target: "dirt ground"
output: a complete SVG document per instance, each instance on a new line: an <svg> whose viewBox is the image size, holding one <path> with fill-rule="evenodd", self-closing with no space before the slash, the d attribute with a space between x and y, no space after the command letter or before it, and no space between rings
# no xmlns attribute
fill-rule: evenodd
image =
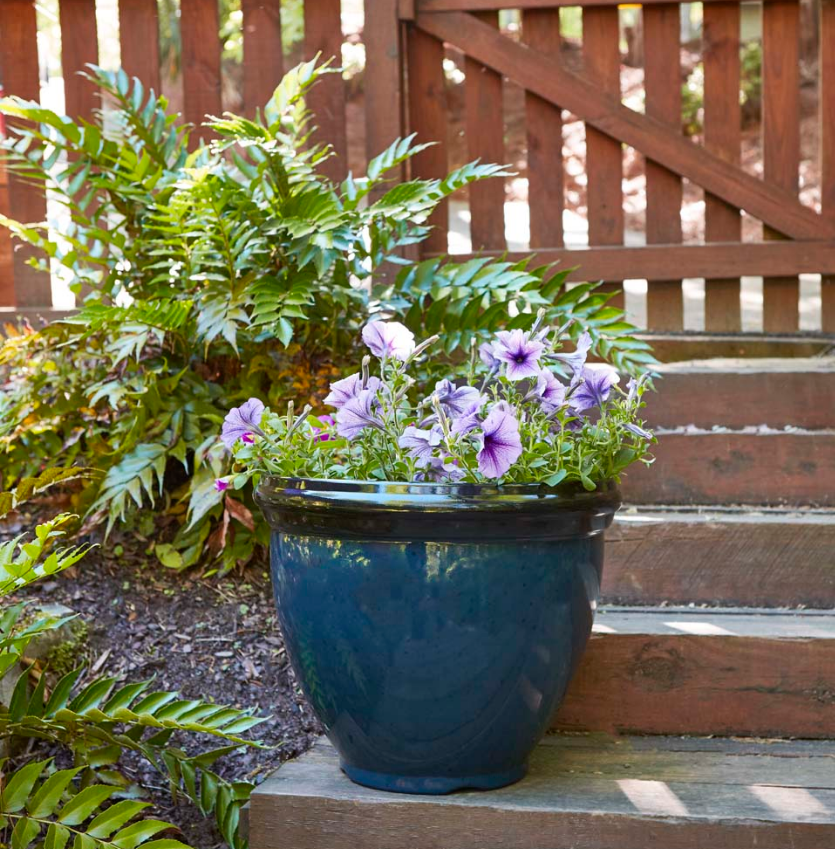
<svg viewBox="0 0 835 849"><path fill-rule="evenodd" d="M46 604L62 604L78 612L88 625L88 637L74 664L87 663L88 677L95 673L124 678L125 682L154 678L153 688L178 690L185 698L198 698L250 709L270 718L248 734L270 746L266 749L246 748L226 756L215 767L224 777L261 782L279 763L306 750L322 730L299 689L287 659L277 625L268 574L261 564L227 580L199 579L194 573L182 574L165 570L137 539L124 538L96 549L68 574L34 585L28 596ZM202 849L223 845L214 827L186 802L175 806L157 773L129 761L127 770L137 770L132 777L149 789L160 816L177 824L183 831L182 840ZM194 753L223 744L217 738L188 738L185 748Z"/></svg>

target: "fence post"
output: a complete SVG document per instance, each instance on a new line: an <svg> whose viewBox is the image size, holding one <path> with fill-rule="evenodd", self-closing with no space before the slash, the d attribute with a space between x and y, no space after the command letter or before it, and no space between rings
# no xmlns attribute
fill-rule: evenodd
<svg viewBox="0 0 835 849"><path fill-rule="evenodd" d="M243 111L247 117L254 118L256 110L263 109L270 99L283 74L283 56L281 30L280 0L241 0L243 20Z"/></svg>
<svg viewBox="0 0 835 849"><path fill-rule="evenodd" d="M87 64L98 64L98 43L95 0L60 0L59 9L61 36L61 59L64 84L66 114L74 118L92 119L93 112L99 101L97 88L80 74L88 70Z"/></svg>
<svg viewBox="0 0 835 849"><path fill-rule="evenodd" d="M184 106L183 110L186 121L194 125L195 129L191 136L191 146L196 147L200 139L209 140L212 136L212 132L202 126L207 115L220 116L222 111L221 92L221 47L219 29L219 10L217 0L181 0L181 27Z"/></svg>
<svg viewBox="0 0 835 849"><path fill-rule="evenodd" d="M153 88L156 94L160 95L161 85L159 45L159 28L157 0L119 0L119 11L121 62L122 67L129 76L139 78L146 88Z"/></svg>
<svg viewBox="0 0 835 849"><path fill-rule="evenodd" d="M3 74L3 84L7 95L16 95L27 100L40 101L37 42L37 26L34 0L4 0L0 5L0 68ZM6 283L3 288L14 291L15 307L50 307L52 302L50 276L27 265L27 260L37 255L32 249L19 243L12 243L14 248L12 261L13 285ZM43 222L46 217L46 205L44 193L39 187L27 185L12 175L8 176L9 216L25 223Z"/></svg>
<svg viewBox="0 0 835 849"><path fill-rule="evenodd" d="M835 112L835 0L820 0L820 92L819 115L821 131L821 164L822 214L835 219L835 127L831 118ZM835 334L835 276L822 275L822 331Z"/></svg>

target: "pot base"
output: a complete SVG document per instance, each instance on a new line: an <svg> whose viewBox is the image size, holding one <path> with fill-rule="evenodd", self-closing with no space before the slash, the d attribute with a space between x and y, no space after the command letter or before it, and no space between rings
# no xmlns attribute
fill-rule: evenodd
<svg viewBox="0 0 835 849"><path fill-rule="evenodd" d="M526 764L504 772L481 775L445 777L419 776L402 776L365 770L340 763L341 769L354 783L383 791L422 795L441 795L464 789L483 790L491 790L512 784L522 779L528 770Z"/></svg>

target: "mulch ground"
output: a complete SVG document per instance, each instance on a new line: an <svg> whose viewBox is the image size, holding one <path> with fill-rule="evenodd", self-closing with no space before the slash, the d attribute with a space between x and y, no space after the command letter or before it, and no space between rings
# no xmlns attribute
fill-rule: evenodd
<svg viewBox="0 0 835 849"><path fill-rule="evenodd" d="M89 678L93 673L119 677L129 682L154 678L153 690L177 690L186 698L203 699L240 708L252 708L270 718L248 734L268 745L268 749L245 748L219 760L214 768L226 778L259 782L283 761L305 751L322 730L302 695L286 657L276 618L266 566L249 566L243 573L222 579L201 579L190 573L182 574L165 570L138 542L123 538L121 556L115 557L113 541L92 552L72 572L32 586L28 595L45 603L66 605L81 615L90 629L76 662L87 664ZM138 783L149 790L158 815L177 824L183 831L182 839L198 849L208 849L223 843L210 821L206 821L187 803L174 805L158 773L130 761L127 766ZM222 739L189 737L178 741L192 754L224 744Z"/></svg>

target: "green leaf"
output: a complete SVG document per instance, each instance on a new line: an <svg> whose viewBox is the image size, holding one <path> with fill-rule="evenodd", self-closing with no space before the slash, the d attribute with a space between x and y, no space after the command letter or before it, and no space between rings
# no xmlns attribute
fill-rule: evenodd
<svg viewBox="0 0 835 849"><path fill-rule="evenodd" d="M27 806L28 813L34 817L43 818L53 814L64 793L74 778L84 767L78 767L70 769L59 770L45 780L35 794L29 800Z"/></svg>
<svg viewBox="0 0 835 849"><path fill-rule="evenodd" d="M123 826L141 811L148 807L150 803L130 800L124 800L113 805L94 818L87 828L87 833L93 837L105 839Z"/></svg>
<svg viewBox="0 0 835 849"><path fill-rule="evenodd" d="M51 759L40 761L32 762L15 771L9 779L0 797L0 813L4 814L15 813L23 809L37 780L45 768L51 763Z"/></svg>
<svg viewBox="0 0 835 849"><path fill-rule="evenodd" d="M11 839L11 845L12 849L26 849L36 838L40 832L40 824L26 817L22 817L16 824L12 832Z"/></svg>
<svg viewBox="0 0 835 849"><path fill-rule="evenodd" d="M44 844L43 849L64 849L70 837L70 831L65 827L55 823L51 823L48 827Z"/></svg>
<svg viewBox="0 0 835 849"><path fill-rule="evenodd" d="M111 838L111 842L120 849L134 849L147 841L158 833L171 829L172 825L168 822L156 819L146 819L125 827L120 830Z"/></svg>
<svg viewBox="0 0 835 849"><path fill-rule="evenodd" d="M57 817L58 822L71 826L78 825L88 818L99 806L116 792L117 788L104 785L93 785L82 790L62 807Z"/></svg>

